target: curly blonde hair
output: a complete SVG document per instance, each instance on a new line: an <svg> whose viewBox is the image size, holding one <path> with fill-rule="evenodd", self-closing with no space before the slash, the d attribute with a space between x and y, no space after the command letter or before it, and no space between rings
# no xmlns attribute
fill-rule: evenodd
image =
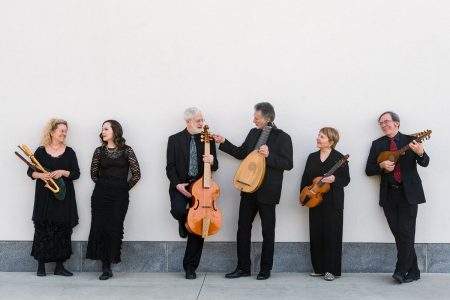
<svg viewBox="0 0 450 300"><path fill-rule="evenodd" d="M51 136L51 132L55 131L58 126L58 125L62 124L66 126L68 129L68 124L65 120L57 118L53 118L48 121L48 122L45 127L42 135L41 142L43 146L47 146L51 144L52 140Z"/></svg>

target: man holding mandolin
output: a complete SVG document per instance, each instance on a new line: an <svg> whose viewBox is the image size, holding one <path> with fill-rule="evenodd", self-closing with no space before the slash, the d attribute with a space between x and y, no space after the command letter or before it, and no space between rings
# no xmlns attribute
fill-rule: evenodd
<svg viewBox="0 0 450 300"><path fill-rule="evenodd" d="M368 176L381 176L379 205L383 208L388 224L396 242L397 250L397 261L395 270L392 276L398 283L410 282L420 279L420 273L417 262L417 258L414 247L416 221L418 205L425 202L425 197L420 177L417 171L417 164L423 167L427 167L430 159L420 141L430 135L431 131L424 132L417 137L406 135L399 132L400 118L396 113L388 111L381 114L378 121L384 136L372 142L365 171Z"/></svg>
<svg viewBox="0 0 450 300"><path fill-rule="evenodd" d="M254 120L255 128L251 129L242 145L237 147L220 135L214 135L215 142L220 144L219 149L240 160L244 160L236 174L234 182L236 187L241 190L237 238L237 246L238 264L234 271L225 275L226 278L237 278L251 275L251 261L250 256L252 223L257 213L259 213L261 221L263 240L260 267L260 271L257 277L258 280L264 280L270 277L273 261L275 233L275 207L279 203L282 187L283 171L293 169L293 151L291 139L289 135L274 125L275 112L271 103L263 102L255 105ZM262 160L257 158L262 156Z"/></svg>

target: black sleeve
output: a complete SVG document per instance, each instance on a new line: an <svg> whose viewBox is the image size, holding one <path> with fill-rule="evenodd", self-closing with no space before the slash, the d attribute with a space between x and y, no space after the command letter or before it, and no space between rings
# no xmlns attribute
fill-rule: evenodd
<svg viewBox="0 0 450 300"><path fill-rule="evenodd" d="M347 186L350 182L350 178L348 162L345 162L341 167L337 169L334 175L335 175L335 182L332 183L332 185L334 185L338 187L343 187Z"/></svg>
<svg viewBox="0 0 450 300"><path fill-rule="evenodd" d="M377 161L377 157L379 153L376 153L376 148L374 144L376 142L372 142L372 143L367 161L365 171L367 176L382 175L383 170L380 167Z"/></svg>
<svg viewBox="0 0 450 300"><path fill-rule="evenodd" d="M306 162L304 170L301 181L300 188L300 192L305 186L309 186L311 184L310 179L308 174L309 172L310 167L311 155L309 155Z"/></svg>
<svg viewBox="0 0 450 300"><path fill-rule="evenodd" d="M42 147L38 147L35 151L34 153L34 157L39 161L42 156ZM32 177L32 173L36 171L30 167L29 167L27 171L27 175L33 180L35 180L36 179ZM40 172L41 171L37 171L35 172Z"/></svg>
<svg viewBox="0 0 450 300"><path fill-rule="evenodd" d="M66 177L70 180L75 180L79 178L80 176L80 171L76 155L75 151L71 150L72 155L71 160L71 165L70 170L67 170L70 172L68 177Z"/></svg>
<svg viewBox="0 0 450 300"><path fill-rule="evenodd" d="M95 149L95 150L92 158L90 170L91 178L94 182L97 182L99 176L100 168L101 151L101 147L99 147Z"/></svg>
<svg viewBox="0 0 450 300"><path fill-rule="evenodd" d="M293 167L293 150L291 138L288 134L284 133L280 136L279 147L280 151L274 152L269 150L269 154L266 160L267 165L271 167L276 169L287 170L291 170Z"/></svg>
<svg viewBox="0 0 450 300"><path fill-rule="evenodd" d="M212 167L211 165L211 170L213 171L217 171L219 167L219 165L217 157L216 145L213 139L210 143L210 151L211 155L213 155L214 159Z"/></svg>
<svg viewBox="0 0 450 300"><path fill-rule="evenodd" d="M423 167L427 167L429 163L430 159L430 158L426 152L424 152L422 157L419 157L416 153L415 155L417 163L418 164Z"/></svg>
<svg viewBox="0 0 450 300"><path fill-rule="evenodd" d="M219 147L220 150L236 158L236 159L243 160L248 154L247 150L249 141L252 131L250 131L245 140L243 144L239 147L238 147L234 145L226 139L225 140Z"/></svg>
<svg viewBox="0 0 450 300"><path fill-rule="evenodd" d="M174 139L174 136L170 136L168 140L166 156L167 161L166 168L166 174L171 183L172 186L175 186L181 183L181 181L178 176L177 174L176 167L176 159L175 154L176 154L175 150L176 146Z"/></svg>
<svg viewBox="0 0 450 300"><path fill-rule="evenodd" d="M136 156L132 148L131 147L127 147L126 151L130 170L132 175L129 181L128 182L128 188L129 190L140 180L141 176L140 167Z"/></svg>

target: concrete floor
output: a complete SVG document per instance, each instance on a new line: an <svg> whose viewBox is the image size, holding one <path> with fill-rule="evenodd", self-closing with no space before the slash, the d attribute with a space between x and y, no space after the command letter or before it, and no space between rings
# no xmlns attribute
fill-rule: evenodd
<svg viewBox="0 0 450 300"><path fill-rule="evenodd" d="M229 300L248 299L393 299L450 299L450 274L422 274L421 280L406 284L398 284L391 278L391 274L358 274L354 273L346 274L332 282L327 282L320 278L313 278L304 273L274 273L270 279L265 281L256 281L255 276L236 279L225 279L224 274L212 273L199 273L196 280L184 280L184 273L115 273L112 279L105 281L98 281L99 273L77 273L72 277L62 277L49 274L45 277L38 277L33 273L12 273L0 273L0 299L56 299L60 300L69 299L124 299L128 300L141 299L225 299Z"/></svg>

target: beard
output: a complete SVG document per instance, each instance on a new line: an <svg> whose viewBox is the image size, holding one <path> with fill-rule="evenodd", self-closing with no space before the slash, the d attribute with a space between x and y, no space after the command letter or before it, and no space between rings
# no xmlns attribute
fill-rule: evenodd
<svg viewBox="0 0 450 300"><path fill-rule="evenodd" d="M203 128L193 128L194 133L196 134L200 134L202 132Z"/></svg>

